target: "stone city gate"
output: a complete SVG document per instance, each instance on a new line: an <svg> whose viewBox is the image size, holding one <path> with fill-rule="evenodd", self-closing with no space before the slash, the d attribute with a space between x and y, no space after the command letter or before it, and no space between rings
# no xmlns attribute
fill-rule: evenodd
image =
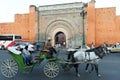
<svg viewBox="0 0 120 80"><path fill-rule="evenodd" d="M49 37L53 38L52 39L52 45L54 46L56 43L56 35L59 33L63 33L64 35L64 40L60 42L65 42L67 47L70 45L68 44L72 44L72 47L77 47L81 45L82 45L83 41L83 31L84 33L83 27L85 26L83 26L85 22L84 23L83 16L81 14L84 8L87 8L82 6L86 5L85 4L81 2L76 2L78 3L73 3L61 4L55 5L41 6L37 7L36 16L37 14L36 18L37 22L36 24L37 24L36 32L37 40L42 41L48 40L46 39Z"/></svg>

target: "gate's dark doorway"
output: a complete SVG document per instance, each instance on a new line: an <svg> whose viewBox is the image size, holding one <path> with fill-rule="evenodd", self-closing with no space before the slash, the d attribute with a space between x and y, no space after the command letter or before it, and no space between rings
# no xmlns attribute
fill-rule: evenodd
<svg viewBox="0 0 120 80"><path fill-rule="evenodd" d="M64 33L62 32L58 32L57 34L56 32L55 39L55 45L58 44L62 46L66 46L66 37Z"/></svg>

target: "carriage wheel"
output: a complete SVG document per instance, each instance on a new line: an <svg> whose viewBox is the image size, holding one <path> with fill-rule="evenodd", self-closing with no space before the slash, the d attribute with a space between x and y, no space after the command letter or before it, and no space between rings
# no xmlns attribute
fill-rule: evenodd
<svg viewBox="0 0 120 80"><path fill-rule="evenodd" d="M6 59L8 60L4 60L1 64L1 71L2 75L8 78L11 78L15 76L18 72L18 64L12 59Z"/></svg>
<svg viewBox="0 0 120 80"><path fill-rule="evenodd" d="M44 74L48 77L52 78L56 77L59 73L59 68L58 64L57 64L54 62L48 62L44 67Z"/></svg>

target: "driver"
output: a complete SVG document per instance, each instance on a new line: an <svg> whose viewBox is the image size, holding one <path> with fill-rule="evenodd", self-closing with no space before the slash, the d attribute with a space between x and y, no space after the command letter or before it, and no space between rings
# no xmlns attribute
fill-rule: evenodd
<svg viewBox="0 0 120 80"><path fill-rule="evenodd" d="M58 53L56 51L52 46L51 42L51 38L49 36L48 39L45 43L45 49L49 50L49 52L48 57L51 58L53 57L53 53L56 53L54 54Z"/></svg>

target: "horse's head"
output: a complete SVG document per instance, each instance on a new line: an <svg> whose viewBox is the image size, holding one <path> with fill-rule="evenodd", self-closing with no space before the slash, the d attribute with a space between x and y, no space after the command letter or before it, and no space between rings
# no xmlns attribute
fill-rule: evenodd
<svg viewBox="0 0 120 80"><path fill-rule="evenodd" d="M98 46L100 47L97 47L93 50L95 50L95 54L101 58L102 60L103 56L105 56L106 52L106 48L102 46Z"/></svg>

